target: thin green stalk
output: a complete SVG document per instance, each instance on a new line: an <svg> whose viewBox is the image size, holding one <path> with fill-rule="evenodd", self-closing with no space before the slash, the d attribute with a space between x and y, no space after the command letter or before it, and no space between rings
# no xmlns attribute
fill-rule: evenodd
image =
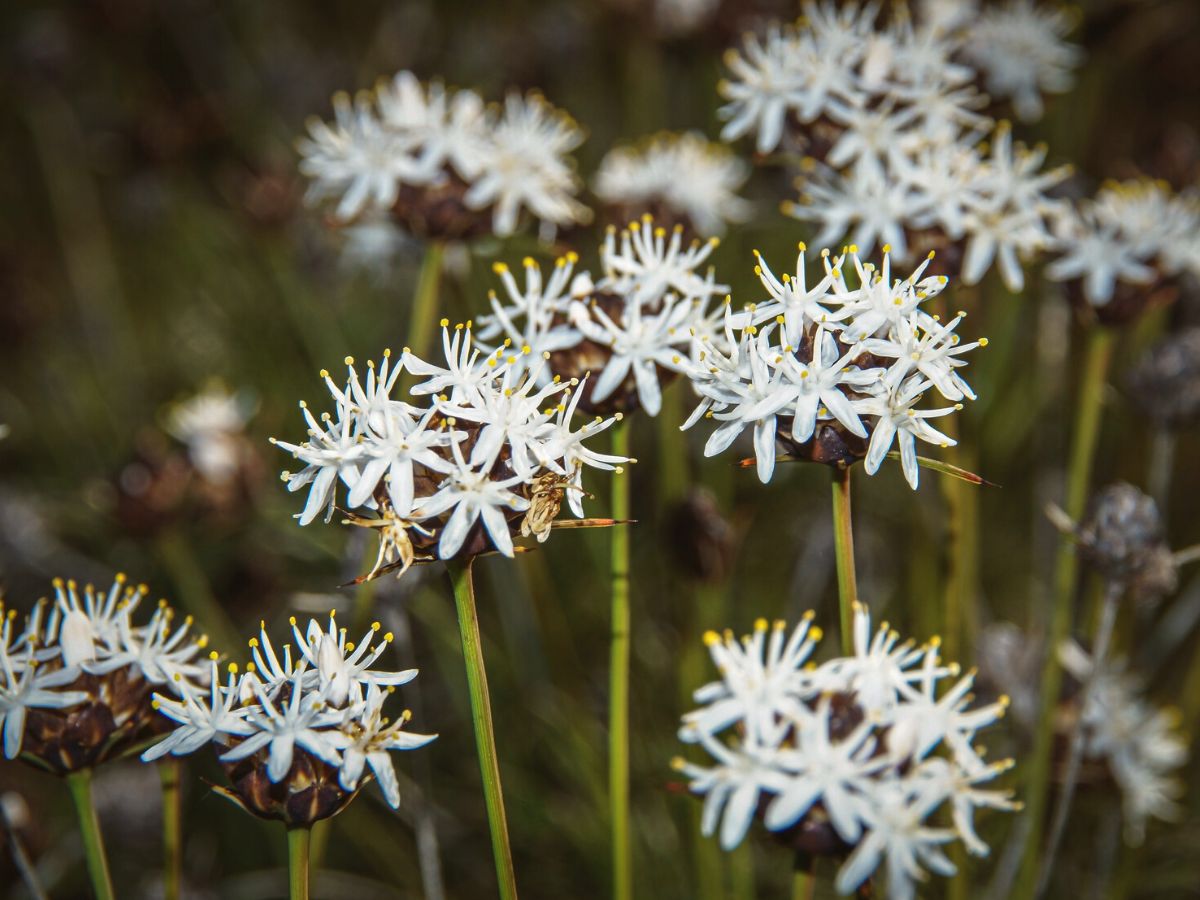
<svg viewBox="0 0 1200 900"><path fill-rule="evenodd" d="M371 624L375 601L375 579L361 581L354 591L352 621L355 634L360 634ZM365 532L360 572L369 572L378 557L379 546L374 533L375 529L358 529Z"/></svg>
<svg viewBox="0 0 1200 900"><path fill-rule="evenodd" d="M466 667L472 714L500 896L504 900L516 900L517 892L493 728L492 714L474 594L471 558L465 561L453 560L446 562L455 597L463 654Z"/></svg>
<svg viewBox="0 0 1200 900"><path fill-rule="evenodd" d="M740 843L733 851L728 854L731 880L730 887L730 894L731 900L754 900L758 897L756 886L755 865L753 851L753 843L747 840Z"/></svg>
<svg viewBox="0 0 1200 900"><path fill-rule="evenodd" d="M1051 620L1044 650L1040 718L1030 759L1025 797L1027 814L1031 823L1015 893L1015 897L1033 897L1037 886L1038 864L1047 798L1054 733L1054 716L1063 677L1055 649L1070 632L1078 564L1072 543L1063 538L1057 559ZM1098 326L1089 331L1079 392L1068 467L1064 510L1076 522L1082 516L1087 498L1102 416L1103 393L1115 338L1115 332Z"/></svg>
<svg viewBox="0 0 1200 900"><path fill-rule="evenodd" d="M630 820L629 756L630 592L630 552L629 529L619 526L611 530L611 619L609 719L609 787L613 861L613 895L616 900L631 900L633 893L632 847ZM630 476L614 477L611 515L615 520L627 520L630 516ZM615 455L630 456L630 429L627 419L612 426L612 451Z"/></svg>
<svg viewBox="0 0 1200 900"><path fill-rule="evenodd" d="M158 763L162 796L164 867L164 900L180 900L182 889L183 856L182 833L182 761L176 757L168 757Z"/></svg>
<svg viewBox="0 0 1200 900"><path fill-rule="evenodd" d="M792 888L792 900L812 900L815 894L816 882L815 872L797 868L794 873Z"/></svg>
<svg viewBox="0 0 1200 900"><path fill-rule="evenodd" d="M1049 884L1059 847L1065 831L1082 762L1084 741L1084 720L1083 713L1102 670L1111 640L1118 609L1118 605L1123 589L1120 582L1109 582L1105 588L1105 594L1093 642L1092 655L1092 670L1083 686L1080 698L1081 709L1072 729L1064 782L1057 804L1035 892L1036 897L1043 896Z"/></svg>
<svg viewBox="0 0 1200 900"><path fill-rule="evenodd" d="M308 827L292 827L287 830L288 842L289 895L290 900L309 900L310 861L310 848L311 832Z"/></svg>
<svg viewBox="0 0 1200 900"><path fill-rule="evenodd" d="M92 769L83 769L67 775L67 782L75 805L80 827L88 869L96 900L114 900L114 893L102 836L92 797Z"/></svg>
<svg viewBox="0 0 1200 900"><path fill-rule="evenodd" d="M1164 520L1167 516L1169 493L1173 471L1176 443L1175 432L1161 425L1157 425L1152 434L1147 477L1148 492L1155 501Z"/></svg>
<svg viewBox="0 0 1200 900"><path fill-rule="evenodd" d="M835 466L832 470L832 507L836 564L838 585L842 650L845 655L853 654L853 612L857 599L857 587L854 557L851 504L851 476L849 467Z"/></svg>
<svg viewBox="0 0 1200 900"><path fill-rule="evenodd" d="M979 500L977 486L956 478L941 478L941 484L947 507L947 573L944 598L944 652L948 658L962 662L971 650L978 621L979 559ZM947 449L946 461L972 471L978 470L977 457L968 447L961 444Z"/></svg>
<svg viewBox="0 0 1200 900"><path fill-rule="evenodd" d="M423 259L419 273L409 321L408 336L409 347L416 355L422 357L426 355L432 341L439 302L439 292L444 253L444 245L437 241L429 241L426 246Z"/></svg>

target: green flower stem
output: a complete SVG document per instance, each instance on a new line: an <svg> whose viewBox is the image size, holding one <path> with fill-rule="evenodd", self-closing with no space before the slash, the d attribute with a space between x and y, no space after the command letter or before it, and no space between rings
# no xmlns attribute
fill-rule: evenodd
<svg viewBox="0 0 1200 900"><path fill-rule="evenodd" d="M80 827L88 869L96 900L111 900L115 897L100 827L92 797L92 769L82 769L67 776L67 782L75 805Z"/></svg>
<svg viewBox="0 0 1200 900"><path fill-rule="evenodd" d="M472 571L472 558L465 561L453 560L446 563L454 592L459 622L461 640L468 681L474 730L483 784L500 897L504 900L517 900L517 891L495 742L491 707L475 601Z"/></svg>
<svg viewBox="0 0 1200 900"><path fill-rule="evenodd" d="M428 352L433 339L438 306L440 285L444 254L444 245L437 241L429 241L426 246L422 263L419 272L409 320L408 339L410 349L418 356L424 357Z"/></svg>
<svg viewBox="0 0 1200 900"><path fill-rule="evenodd" d="M816 877L814 872L798 868L794 871L792 889L791 900L813 900L816 886Z"/></svg>
<svg viewBox="0 0 1200 900"><path fill-rule="evenodd" d="M851 506L851 472L849 467L835 466L832 470L832 506L836 563L839 599L842 650L845 655L853 654L853 611L858 598L854 558Z"/></svg>
<svg viewBox="0 0 1200 900"><path fill-rule="evenodd" d="M289 893L290 900L309 900L309 866L311 831L308 827L292 827L287 830L288 841Z"/></svg>
<svg viewBox="0 0 1200 900"><path fill-rule="evenodd" d="M728 854L730 875L730 900L757 900L755 865L753 843L748 840L744 840L732 851Z"/></svg>
<svg viewBox="0 0 1200 900"><path fill-rule="evenodd" d="M182 762L176 757L168 757L158 763L162 795L164 867L164 900L180 900L182 889L183 855L182 834Z"/></svg>
<svg viewBox="0 0 1200 900"><path fill-rule="evenodd" d="M979 557L979 499L977 486L958 478L940 478L947 507L947 574L944 585L944 621L945 655L950 659L965 663L967 654L971 652L978 623ZM972 448L961 444L947 449L945 461L971 471L978 471L978 460ZM955 436L949 427L947 433Z"/></svg>
<svg viewBox="0 0 1200 900"><path fill-rule="evenodd" d="M1056 651L1057 646L1070 632L1078 564L1072 543L1064 538L1061 543L1055 571L1054 602L1047 638L1041 684L1040 719L1029 764L1025 801L1030 824L1015 897L1033 897L1037 886L1038 861L1046 807L1054 733L1054 717L1061 686L1062 674ZM1082 516L1087 498L1100 430L1103 394L1116 333L1096 325L1089 332L1079 392L1067 474L1065 512L1076 522Z"/></svg>
<svg viewBox="0 0 1200 900"><path fill-rule="evenodd" d="M1093 666L1080 695L1081 711L1072 728L1064 783L1057 803L1044 857L1042 861L1035 896L1044 896L1050 880L1058 850L1065 831L1082 762L1084 741L1083 712L1100 674L1108 652L1123 588L1119 582L1106 583L1104 598L1093 642L1092 653Z"/></svg>
<svg viewBox="0 0 1200 900"><path fill-rule="evenodd" d="M630 576L630 543L628 527L618 526L611 530L611 620L609 718L609 791L613 854L613 897L617 900L630 900L633 894L632 847L630 823L629 762ZM630 517L630 476L626 474L614 477L611 514L613 519L626 520ZM612 429L612 453L622 456L630 456L630 428L627 419L615 424Z"/></svg>

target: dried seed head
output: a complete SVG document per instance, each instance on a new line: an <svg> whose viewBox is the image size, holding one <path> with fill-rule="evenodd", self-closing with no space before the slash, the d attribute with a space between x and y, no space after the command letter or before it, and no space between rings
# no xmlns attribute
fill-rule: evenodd
<svg viewBox="0 0 1200 900"><path fill-rule="evenodd" d="M1132 586L1153 569L1161 569L1164 550L1168 559L1170 555L1165 546L1162 522L1154 500L1130 484L1118 482L1103 489L1093 496L1087 514L1078 529L1082 557L1105 578L1126 583ZM1165 580L1160 572L1150 580L1159 585Z"/></svg>
<svg viewBox="0 0 1200 900"><path fill-rule="evenodd" d="M1183 428L1200 421L1200 328L1192 328L1180 333L1166 337L1148 350L1129 376L1128 386L1143 411L1161 427L1173 429Z"/></svg>

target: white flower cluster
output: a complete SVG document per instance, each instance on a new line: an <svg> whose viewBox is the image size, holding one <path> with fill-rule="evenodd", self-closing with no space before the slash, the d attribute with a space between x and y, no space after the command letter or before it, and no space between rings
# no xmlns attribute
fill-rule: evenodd
<svg viewBox="0 0 1200 900"><path fill-rule="evenodd" d="M369 211L389 211L400 197L402 187L433 188L455 179L467 186L461 200L469 210L491 210L492 231L506 236L517 230L523 209L549 228L587 221L591 214L575 197L581 185L569 154L585 139L582 131L572 120L537 93L508 93L501 108L488 107L474 91L446 89L440 82L422 83L411 72L401 71L390 81L382 80L372 92L362 92L354 99L342 92L333 97L335 119L331 124L315 119L309 122L309 137L300 141L301 171L312 179L309 200L336 199L336 217L347 221Z"/></svg>
<svg viewBox="0 0 1200 900"><path fill-rule="evenodd" d="M1178 711L1156 708L1142 699L1140 685L1118 665L1104 664L1093 678L1094 660L1076 643L1068 641L1059 646L1058 656L1065 670L1081 684L1091 683L1086 704L1081 712L1084 741L1084 758L1103 761L1121 793L1128 840L1141 843L1149 817L1172 821L1178 817L1179 809L1175 801L1184 790L1176 775L1188 759L1188 743L1180 732Z"/></svg>
<svg viewBox="0 0 1200 900"><path fill-rule="evenodd" d="M655 209L686 221L695 233L721 235L727 223L741 223L749 218L751 205L737 193L749 176L750 166L724 145L710 142L696 131L681 134L661 133L638 145L614 148L602 160L594 182L595 194L606 203L620 208Z"/></svg>
<svg viewBox="0 0 1200 900"><path fill-rule="evenodd" d="M987 343L986 338L964 344L956 332L964 312L945 322L920 307L946 287L945 276L922 277L928 259L906 279L893 279L886 245L881 270L861 261L853 245L837 256L822 250L822 278L810 287L805 272L806 245L801 244L794 275L776 276L759 255L756 269L769 298L738 312L727 306L724 327L726 348L700 337L689 376L702 400L682 428L708 417L720 424L706 442L706 457L723 452L745 428L752 427L759 479L767 483L775 470L777 440L784 440L793 448L820 439L825 428L866 441L865 471L875 473L894 443L898 443L905 478L915 490L918 484L917 439L945 447L956 442L930 426L929 419L953 413L976 395L957 371L967 363L962 354ZM935 408L917 408L931 387L952 405Z"/></svg>
<svg viewBox="0 0 1200 900"><path fill-rule="evenodd" d="M1083 50L1065 39L1077 24L1079 14L1064 7L1032 0L1010 0L1005 4L987 5L980 9L974 0L956 0L960 8L962 57L980 73L986 91L996 99L1011 101L1018 117L1026 121L1041 119L1044 109L1043 95L1065 93L1073 87L1073 72L1083 61Z"/></svg>
<svg viewBox="0 0 1200 900"><path fill-rule="evenodd" d="M329 521L339 501L338 483L345 485L344 508L371 511L375 516L356 522L381 528L381 563L398 557L406 567L414 558L414 546L435 547L442 560L457 555L479 521L496 550L511 557L514 552L509 520L524 512L521 531L545 540L564 494L576 516L582 516L582 470L587 466L611 470L627 460L594 452L584 442L609 427L614 419L588 421L577 429L572 424L582 387L578 382L541 378L545 357L533 358L530 344L484 352L474 341L471 322L452 327L444 318L441 333L446 366L427 362L406 349L398 364L386 350L379 368L369 361L365 380L348 357L344 387L322 372L336 409L317 418L301 403L309 434L301 444L271 441L306 464L301 472L282 474L290 491L309 490L306 505L298 517L303 526L322 515ZM407 392L411 401L391 397L403 372L421 380Z"/></svg>
<svg viewBox="0 0 1200 900"><path fill-rule="evenodd" d="M293 643L285 644L278 654L263 626L259 637L250 641L253 660L241 674L236 664L229 664L227 681L222 682L215 652L211 657L208 688L185 687L178 697L155 693L155 708L176 724L170 735L141 754L147 763L169 754L183 757L213 742L222 750L220 761L230 763L248 759L263 751L268 779L274 784L287 778L297 752L305 752L337 769L340 787L349 793L358 789L368 765L393 809L399 805L401 791L388 751L416 749L437 737L403 731L411 715L406 711L392 721L383 713L384 702L395 687L411 681L418 671L377 671L371 668L393 640L390 632L379 638L380 624L376 621L357 644L347 640L346 629L338 627L332 612L327 629L311 619L303 632L292 617Z"/></svg>
<svg viewBox="0 0 1200 900"><path fill-rule="evenodd" d="M958 665L941 661L937 639L917 648L883 623L873 633L867 608L857 605L854 615L854 654L817 665L809 660L822 634L807 615L789 635L784 622L757 621L754 633L739 640L711 632L704 638L722 678L694 692L700 708L684 716L679 739L700 746L716 763L708 767L677 759L674 766L689 777L691 791L705 795L702 826L705 835L719 831L721 846L728 850L742 841L760 810L767 830L784 833L805 821L832 831L850 853L835 880L839 893L852 893L883 864L888 872L887 896L896 900L912 898L926 868L947 877L956 869L941 847L960 839L972 855L986 855L989 848L974 829L974 813L981 808L1016 810L1008 792L980 787L1013 766L1011 760L989 763L976 743L977 733L1002 717L1008 701L971 707L974 673L961 674Z"/></svg>
<svg viewBox="0 0 1200 900"><path fill-rule="evenodd" d="M868 252L878 243L889 243L898 259L907 260L925 249L964 244L961 276L965 284L976 284L995 262L1010 290L1020 290L1025 282L1020 261L1048 245L1050 218L1060 207L1045 192L1069 173L1067 167L1043 170L1047 150L1014 144L1008 123L1000 123L985 142L993 123L977 111L987 100L973 88L974 69L955 60L960 47L951 33L898 16L888 27L879 26L877 4L842 6L808 3L804 28L771 28L763 42L749 36L741 54L731 50L726 59L735 79L721 83L721 92L729 101L721 112L729 120L721 136L728 141L754 132L760 153L800 140L796 149L803 152L800 202L783 204L786 213L819 226L815 242L824 245L848 238ZM799 122L800 134L787 135L790 122Z"/></svg>
<svg viewBox="0 0 1200 900"><path fill-rule="evenodd" d="M1200 195L1174 193L1166 183L1143 178L1122 182L1107 182L1092 199L1085 200L1059 218L1054 249L1060 257L1047 267L1047 276L1058 281L1081 281L1086 300L1095 307L1104 307L1112 300L1118 284L1144 285L1188 271L1200 277Z"/></svg>
<svg viewBox="0 0 1200 900"><path fill-rule="evenodd" d="M241 456L241 438L246 425L256 410L257 403L244 392L232 393L219 384L212 384L199 393L174 405L167 411L165 425L167 431L187 447L188 456L198 472L210 481L218 484L230 481L237 473Z"/></svg>
<svg viewBox="0 0 1200 900"><path fill-rule="evenodd" d="M550 355L554 366L564 351L575 356L571 367L595 378L586 401L592 407L604 405L625 389L635 392L639 406L652 416L661 410L661 385L665 374L686 372L689 354L699 336L716 334L720 340L719 320L708 311L714 295L727 293L729 286L716 283L711 267L702 277L698 272L717 244L717 240L684 242L682 226L670 230L655 226L648 215L619 232L610 228L601 252L603 274L598 283L585 273L572 277L575 255L559 260L551 277L545 280L534 261L526 259L523 289L503 264L497 266L508 302L492 294L492 314L480 318L480 339L500 344L494 352L504 352L506 346L525 346ZM558 372L565 378L575 372Z"/></svg>
<svg viewBox="0 0 1200 900"><path fill-rule="evenodd" d="M74 581L54 580L55 598L52 605L40 600L24 621L24 628L18 628L16 609L0 610L0 724L3 730L5 757L12 759L21 751L29 709L67 710L92 701L109 705L118 729L135 710L125 706L126 697L114 697L109 687L80 680L85 675L103 676L126 669L121 692L133 696L137 684L160 685L176 692L205 675L207 670L194 661L207 642L207 636L192 636L192 617L174 624L174 609L161 600L145 625L136 625L133 618L148 591L145 585L134 587L119 573L107 592L99 592L90 584L81 589Z"/></svg>

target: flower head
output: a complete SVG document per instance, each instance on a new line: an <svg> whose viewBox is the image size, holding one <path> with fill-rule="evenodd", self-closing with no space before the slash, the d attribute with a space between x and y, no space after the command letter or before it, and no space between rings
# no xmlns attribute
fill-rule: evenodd
<svg viewBox="0 0 1200 900"><path fill-rule="evenodd" d="M996 99L1011 101L1018 116L1027 122L1039 119L1043 113L1043 94L1068 92L1072 87L1074 70L1082 61L1082 49L1064 39L1075 26L1075 17L1064 8L1028 0L1010 0L1003 5L987 6L965 22L963 57L981 73L986 90Z"/></svg>
<svg viewBox="0 0 1200 900"><path fill-rule="evenodd" d="M721 234L728 223L744 222L750 213L750 204L737 193L749 175L749 166L723 145L711 143L695 131L682 134L661 133L638 146L613 148L603 159L595 179L595 193L603 202L616 210L616 218L625 221L645 210L653 210L656 218L669 224L681 223L695 234Z"/></svg>
<svg viewBox="0 0 1200 900"><path fill-rule="evenodd" d="M117 575L108 591L55 578L55 602L39 601L18 630L16 610L8 610L0 626L0 714L6 755L11 759L20 753L25 760L61 775L117 758L155 735L158 719L150 698L155 689L180 698L205 684L210 668L195 661L207 644L207 636L194 634L190 615L177 623L171 605L161 600L144 625L135 619L148 588L128 584L124 575Z"/></svg>
<svg viewBox="0 0 1200 900"><path fill-rule="evenodd" d="M1176 802L1183 789L1175 774L1187 762L1188 746L1180 731L1177 711L1157 708L1141 696L1141 686L1119 663L1103 664L1099 673L1094 672L1096 662L1074 642L1067 641L1058 648L1059 659L1067 672L1080 683L1091 683L1091 689L1083 693L1087 703L1077 714L1082 720L1085 759L1098 760L1106 765L1122 796L1127 838L1133 843L1141 843L1149 818L1173 821L1179 812Z"/></svg>
<svg viewBox="0 0 1200 900"><path fill-rule="evenodd" d="M274 442L307 465L298 473L283 473L289 489L310 491L299 522L306 525L324 510L327 520L341 498L353 524L379 529L380 556L372 575L384 566L406 568L416 560L478 554L493 549L510 556L514 554L513 535L521 530L520 516L538 500L537 516L555 518L563 490L581 493L581 470L589 465L607 468L626 459L599 455L583 447L583 442L608 427L612 418L571 432L565 410L574 409L576 381L546 376L548 348L535 357L529 343L516 349L509 334L526 328L531 337L544 337L554 329L543 306L557 307L569 277L569 264L564 262L544 288L537 274L508 310L497 302L484 330L500 341L490 350L474 341L472 324L442 322L445 365L430 363L407 350L398 363L387 352L378 367L371 361L364 380L349 358L344 388L321 372L337 412L318 420L303 406L310 437L300 444ZM408 391L408 400L393 398L402 370L423 379ZM571 507L581 513L577 497Z"/></svg>
<svg viewBox="0 0 1200 900"><path fill-rule="evenodd" d="M710 340L697 340L687 373L701 401L682 428L690 428L703 417L718 423L704 449L708 457L724 451L746 427L753 427L755 460L760 480L767 483L773 475L779 443L795 456L843 466L864 458L868 474L873 474L896 443L906 478L914 489L918 483L916 440L947 447L955 441L932 427L928 420L955 412L974 392L961 374L965 353L987 344L986 339L962 344L957 332L963 314L945 323L921 309L922 304L945 288L944 276L922 277L928 260L906 279L893 279L887 246L880 269L862 261L855 246L838 256L822 251L823 277L811 287L805 272L805 245L801 244L796 273L776 276L760 255L756 269L769 298L736 312L726 307L726 348ZM931 387L954 405L937 408L921 406Z"/></svg>
<svg viewBox="0 0 1200 900"><path fill-rule="evenodd" d="M221 792L256 815L305 826L339 811L350 802L364 780L364 764L369 764L392 807L399 805L399 793L389 751L413 749L434 740L434 735L414 735L402 730L411 714L406 712L392 722L383 708L390 693L416 676L416 670L389 672L371 668L391 643L390 633L376 643L377 622L356 646L331 614L327 629L314 619L302 630L293 617L290 627L300 655L280 665L265 630L250 642L256 660L242 672L232 662L222 683L215 653L211 655L208 687L185 685L178 697L156 693L153 707L172 724L172 731L141 755L146 762L170 754L183 757L212 743L233 784ZM258 675L266 668L274 670L265 680Z"/></svg>
<svg viewBox="0 0 1200 900"><path fill-rule="evenodd" d="M704 766L679 759L674 765L689 778L691 791L705 796L703 833L719 832L723 849L738 845L756 818L802 852L846 857L837 877L838 890L851 893L881 866L887 870L887 897L910 898L926 870L949 876L956 870L941 848L958 839L976 856L989 850L974 828L974 813L981 808L1018 809L1007 792L982 787L1010 767L1012 762L986 763L975 736L1003 714L1006 702L974 707L969 699L973 676L940 661L936 640L919 647L904 641L885 623L873 632L867 609L859 604L854 613L855 654L814 665L808 660L821 636L806 618L788 637L785 625L759 622L752 637L705 636L721 679L695 693L701 708L685 715L680 737L708 753L715 765Z"/></svg>
<svg viewBox="0 0 1200 900"><path fill-rule="evenodd" d="M302 172L310 178L309 200L336 199L335 216L345 222L366 214L388 213L416 235L451 240L491 232L504 236L515 232L525 214L537 220L549 234L558 226L587 221L590 213L574 198L580 186L568 154L583 141L583 134L570 119L538 95L509 94L500 112L487 107L473 91L448 89L438 80L424 85L411 72L402 72L353 99L341 92L334 97L335 122L310 121L308 138L299 142Z"/></svg>

